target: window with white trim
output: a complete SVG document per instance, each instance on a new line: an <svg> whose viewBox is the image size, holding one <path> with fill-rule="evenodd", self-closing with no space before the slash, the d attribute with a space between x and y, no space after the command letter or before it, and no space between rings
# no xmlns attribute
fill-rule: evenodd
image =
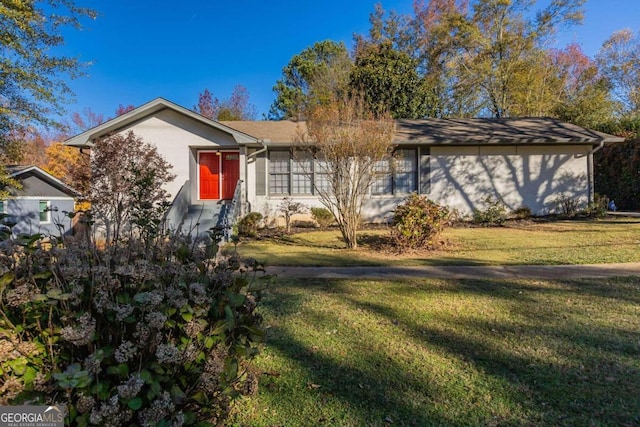
<svg viewBox="0 0 640 427"><path fill-rule="evenodd" d="M290 192L289 181L290 183L290 152L282 150L283 151L269 151L269 193L273 195L288 195Z"/></svg>
<svg viewBox="0 0 640 427"><path fill-rule="evenodd" d="M39 203L39 218L41 223L50 223L51 221L50 201L44 200L40 200Z"/></svg>
<svg viewBox="0 0 640 427"><path fill-rule="evenodd" d="M313 170L313 155L308 151L297 151L292 159L292 194L312 194Z"/></svg>
<svg viewBox="0 0 640 427"><path fill-rule="evenodd" d="M328 192L330 189L329 175L331 171L330 163L325 160L323 156L316 158L314 164L314 176L315 192Z"/></svg>
<svg viewBox="0 0 640 427"><path fill-rule="evenodd" d="M371 190L372 195L385 195L406 194L417 191L417 184L416 180L417 174L417 149L397 149L392 158L376 162L374 169L375 178Z"/></svg>

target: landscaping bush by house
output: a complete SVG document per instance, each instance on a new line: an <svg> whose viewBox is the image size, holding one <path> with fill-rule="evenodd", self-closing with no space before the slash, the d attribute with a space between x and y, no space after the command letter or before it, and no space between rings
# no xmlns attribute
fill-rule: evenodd
<svg viewBox="0 0 640 427"><path fill-rule="evenodd" d="M472 217L474 223L488 225L500 225L506 221L507 217L507 208L500 200L496 200L491 196L484 199L484 209L474 208Z"/></svg>
<svg viewBox="0 0 640 427"><path fill-rule="evenodd" d="M423 196L413 193L408 198L406 202L395 209L392 221L391 238L394 245L401 250L433 247L439 234L447 224L449 213L448 209L439 205Z"/></svg>
<svg viewBox="0 0 640 427"><path fill-rule="evenodd" d="M250 212L244 217L239 220L238 225L238 232L241 236L252 237L256 237L257 233L258 227L263 218L262 214L255 212Z"/></svg>
<svg viewBox="0 0 640 427"><path fill-rule="evenodd" d="M325 228L330 226L335 223L335 219L332 213L328 209L321 207L312 207L310 210L313 218L321 228Z"/></svg>

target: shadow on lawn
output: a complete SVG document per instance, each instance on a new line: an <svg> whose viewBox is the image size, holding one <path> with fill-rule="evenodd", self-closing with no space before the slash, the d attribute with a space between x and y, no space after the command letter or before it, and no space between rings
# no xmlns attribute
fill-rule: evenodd
<svg viewBox="0 0 640 427"><path fill-rule="evenodd" d="M469 364L484 377L461 386L469 394L450 395L461 390L448 387L456 378L435 377L428 372L409 372L399 359L389 356L362 337L354 349L367 363L358 364L348 363L349 357L329 356L305 345L283 325L271 331L268 346L301 366L312 383L318 384L318 404L336 399L348 407L362 425L385 425L385 418L399 426L460 425L640 425L640 405L637 382L640 375L638 359L640 334L621 325L610 328L584 318L588 304L639 304L638 279L614 279L609 285L596 281L554 281L551 286L535 285L531 281L514 283L494 280L462 280L435 287L415 282L394 284L388 298L405 298L413 292L466 297L476 295L489 298L509 315L506 319L465 315L440 317L433 313L425 324L416 320L421 317L383 302L375 303L342 287L340 281L309 281L300 285L290 284L286 286L331 298L338 297L353 309L369 314L394 327L413 344L448 355L459 364ZM279 294L270 304L275 316L292 316L304 304L305 292ZM500 418L491 413L491 404L484 408L474 408L472 394L495 393L494 398L515 409L514 418ZM311 323L321 325L336 320L324 312L306 313ZM321 418L307 421L312 424L345 425L339 419ZM589 301L575 305L572 301L586 297Z"/></svg>

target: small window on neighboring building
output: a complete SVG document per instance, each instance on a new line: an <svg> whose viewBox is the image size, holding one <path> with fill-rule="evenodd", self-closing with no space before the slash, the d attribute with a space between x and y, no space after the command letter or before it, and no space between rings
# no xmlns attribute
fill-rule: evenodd
<svg viewBox="0 0 640 427"><path fill-rule="evenodd" d="M39 203L39 214L40 222L43 223L47 223L51 222L50 202L49 201L41 200Z"/></svg>

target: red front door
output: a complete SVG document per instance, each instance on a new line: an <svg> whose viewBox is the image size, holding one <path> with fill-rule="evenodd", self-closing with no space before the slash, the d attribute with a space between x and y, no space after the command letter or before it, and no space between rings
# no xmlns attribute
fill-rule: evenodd
<svg viewBox="0 0 640 427"><path fill-rule="evenodd" d="M203 152L199 154L199 162L200 198L201 200L212 199L216 200L220 198L220 153Z"/></svg>
<svg viewBox="0 0 640 427"><path fill-rule="evenodd" d="M224 152L222 155L222 199L228 200L232 199L239 179L240 166L239 161L239 152Z"/></svg>

